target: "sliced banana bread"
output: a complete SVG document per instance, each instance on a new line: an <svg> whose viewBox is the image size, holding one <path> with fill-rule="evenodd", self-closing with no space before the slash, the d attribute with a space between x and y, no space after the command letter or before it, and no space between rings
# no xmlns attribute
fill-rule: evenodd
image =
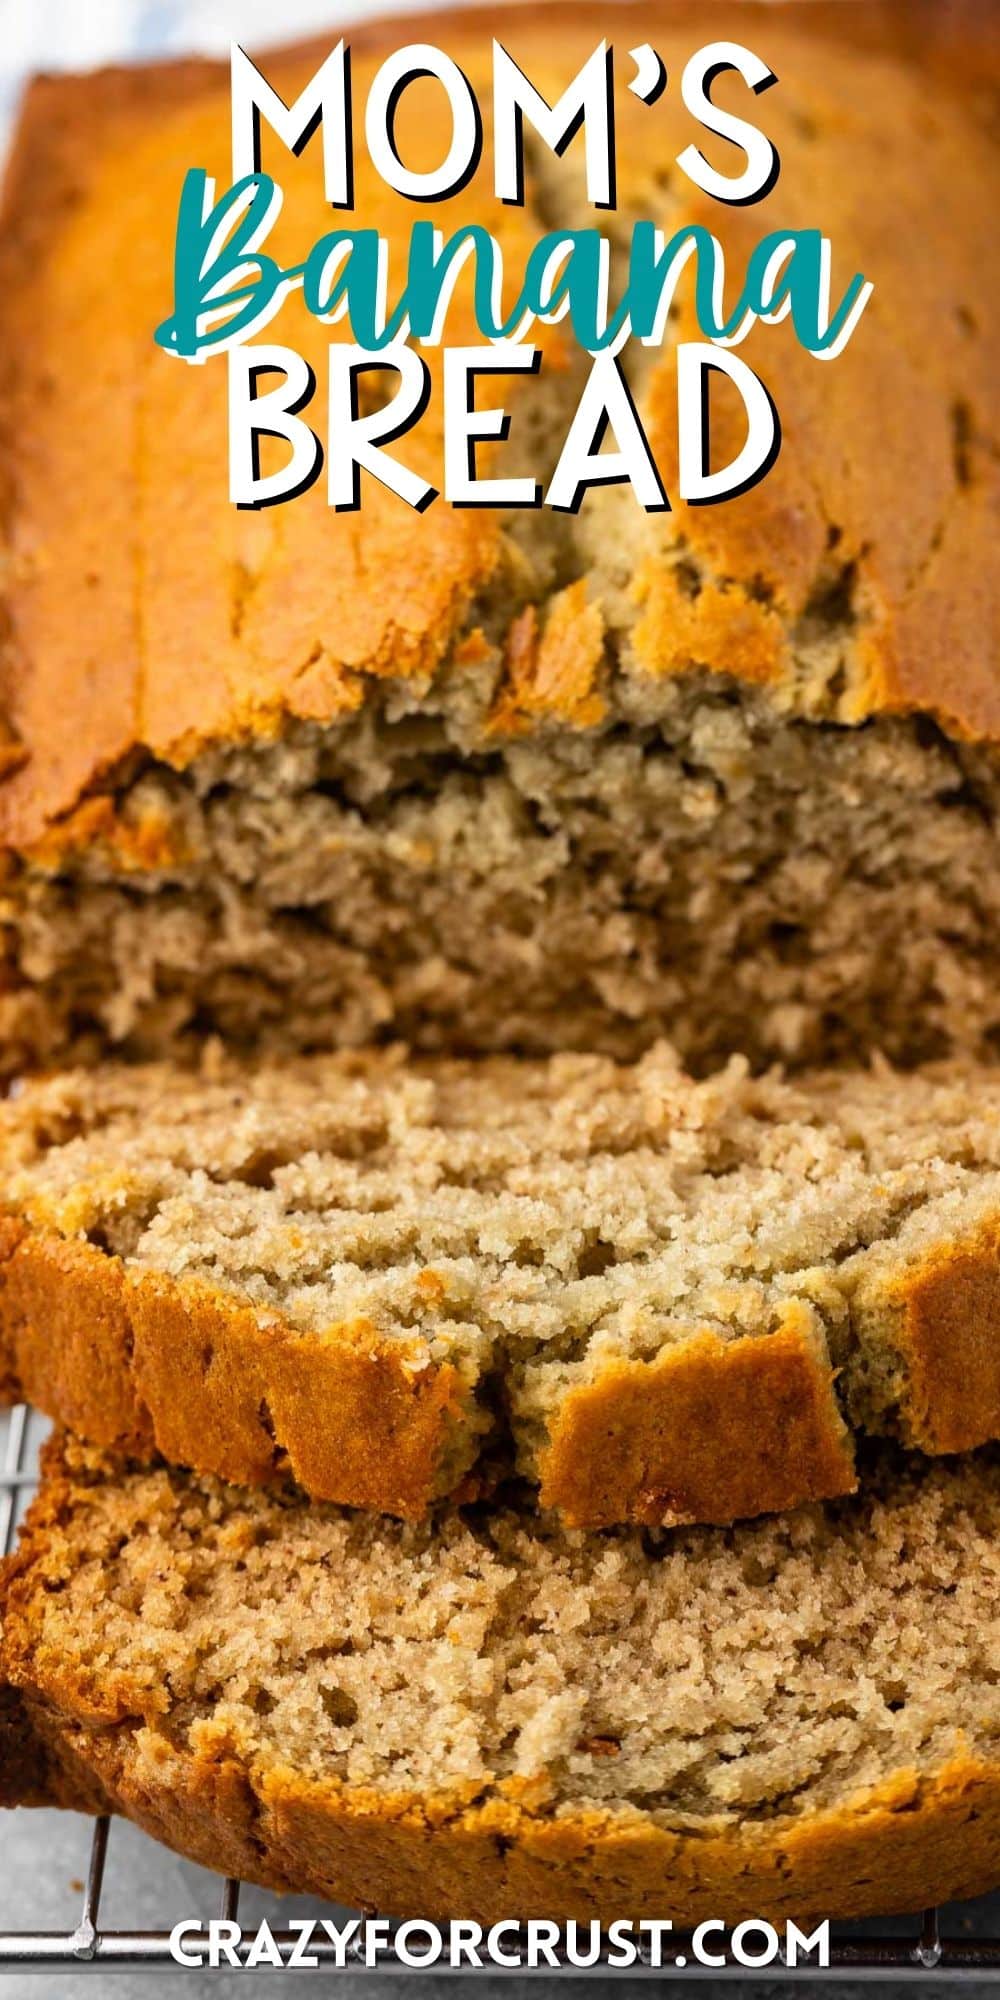
<svg viewBox="0 0 1000 2000"><path fill-rule="evenodd" d="M1000 1469L993 1451L954 1465L877 1461L860 1497L733 1529L585 1534L537 1526L514 1509L445 1511L433 1526L395 1526L280 1494L245 1493L174 1471L133 1469L69 1441L51 1449L42 1490L3 1581L0 1802L36 1797L117 1808L189 1856L251 1880L411 1915L709 1918L861 1915L978 1893L1000 1881Z"/></svg>
<svg viewBox="0 0 1000 2000"><path fill-rule="evenodd" d="M575 1524L732 1519L851 1489L853 1426L892 1432L929 1452L956 1452L1000 1435L1000 1071L750 1077L743 1062L698 1083L662 1047L626 1068L598 1056L460 1062L353 1053L244 1067L216 1054L198 1077L165 1066L109 1067L24 1083L0 1110L0 1379L92 1440L250 1483L291 1476L318 1497L417 1517L437 1495L480 1493L510 1459Z"/></svg>
<svg viewBox="0 0 1000 2000"><path fill-rule="evenodd" d="M624 258L634 219L707 225L726 248L728 300L768 230L817 227L832 238L834 298L862 271L876 290L852 341L830 366L804 352L788 325L755 330L741 352L774 393L785 444L767 479L722 507L687 507L677 500L673 336L693 333L689 288L663 351L629 346L625 362L674 511L645 516L629 491L598 490L577 516L432 507L420 516L369 480L359 520L328 509L322 484L282 507L240 512L226 498L226 364L184 367L152 345L173 298L171 220L186 164L230 182L228 69L195 62L37 84L14 149L0 234L0 391L4 596L0 745L1 1046L10 1064L117 1045L154 1057L207 1029L289 1051L398 1033L428 1050L639 1053L666 1032L699 1067L738 1047L761 1060L823 1061L880 1044L897 1060L996 1050L1000 1036L999 693L995 544L1000 470L1000 380L992 345L1000 304L989 190L997 176L986 38L997 39L992 10L941 6L712 5L615 6L618 211L596 214L586 204L579 142L559 161L532 147L524 211L494 200L489 129L479 172L442 212L443 229L486 223L503 245L514 295L528 247L549 229L599 224ZM708 32L755 48L780 79L755 112L781 152L777 187L749 210L703 198L676 163L698 132L680 100L679 75ZM494 32L552 103L609 27L605 8L583 5L437 14L406 29L449 48L488 110ZM505 383L512 468L544 477L562 443L586 365L545 328L542 374ZM297 260L329 226L317 141L296 161L264 127L264 163L286 189L275 252ZM387 194L358 143L355 207L389 239L392 298L397 297L411 224L429 211ZM323 385L327 344L348 331L310 321L293 296L267 334L303 352ZM628 48L648 40L662 53L670 85L651 109L630 94ZM439 160L439 119L406 94L400 140L412 166ZM356 104L401 31L383 26L351 31ZM268 81L291 104L330 43L265 59ZM440 355L427 349L435 390L408 462L439 469ZM721 388L712 433L720 456L743 443L743 411ZM464 280L448 317L452 344L479 340ZM745 85L720 77L718 100L746 117ZM323 387L306 415L324 432Z"/></svg>

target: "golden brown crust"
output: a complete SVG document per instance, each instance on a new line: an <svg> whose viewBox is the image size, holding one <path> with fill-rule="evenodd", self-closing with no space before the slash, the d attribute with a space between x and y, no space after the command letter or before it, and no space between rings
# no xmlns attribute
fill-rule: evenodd
<svg viewBox="0 0 1000 2000"><path fill-rule="evenodd" d="M253 1311L197 1282L177 1283L151 1272L130 1283L120 1262L85 1242L66 1242L7 1219L0 1226L0 1385L9 1399L21 1395L98 1444L147 1457L158 1450L172 1462L208 1471L237 1484L257 1485L291 1475L316 1496L407 1517L420 1517L440 1490L441 1460L449 1461L455 1427L462 1416L463 1390L451 1365L415 1366L404 1342L385 1343L365 1324L333 1328L323 1337L303 1335L274 1317L263 1324Z"/></svg>
<svg viewBox="0 0 1000 2000"><path fill-rule="evenodd" d="M0 1708L0 1802L110 1805L170 1846L213 1869L283 1891L298 1891L399 1916L468 1917L488 1924L504 1918L573 1917L580 1921L669 1916L678 1927L707 1919L855 1917L920 1909L928 1904L987 1893L1000 1881L1000 1769L974 1757L957 1758L930 1781L905 1772L841 1809L801 1820L749 1820L734 1832L687 1833L657 1826L647 1817L594 1813L551 1818L512 1798L485 1803L385 1798L307 1779L288 1769L259 1778L229 1754L200 1758L147 1731L138 1742L134 1726L91 1731L74 1720L73 1689L57 1692L51 1675L45 1698L25 1697L15 1763L6 1766L5 1710ZM25 1716L32 1724L34 1765L24 1766Z"/></svg>
<svg viewBox="0 0 1000 2000"><path fill-rule="evenodd" d="M247 1486L294 1478L312 1497L418 1520L438 1496L475 1493L484 1418L455 1366L381 1337L366 1321L342 1324L316 1335L258 1313L199 1279L174 1280L152 1270L131 1271L92 1244L33 1230L16 1217L0 1217L0 1400L26 1399L90 1441L147 1460L154 1455ZM563 1395L539 1453L540 1501L573 1525L723 1523L850 1492L856 1485L852 1443L835 1391L836 1374L800 1303L791 1302L774 1333L726 1341L710 1329L647 1360L610 1361ZM903 1377L899 1406L881 1415L915 1447L937 1454L971 1449L1000 1435L1000 1263L1000 1222L993 1221L974 1242L959 1241L879 1288L880 1314L889 1309Z"/></svg>
<svg viewBox="0 0 1000 2000"><path fill-rule="evenodd" d="M110 1810L110 1804L96 1777L70 1755L52 1727L47 1730L34 1713L35 1705L24 1699L17 1688L0 1685L0 1809L21 1806L59 1806L94 1813Z"/></svg>
<svg viewBox="0 0 1000 2000"><path fill-rule="evenodd" d="M594 1381L569 1393L541 1460L541 1499L578 1527L602 1527L626 1519L654 1525L728 1521L853 1491L856 1484L852 1446L833 1391L834 1373L804 1321L803 1309L791 1306L780 1329L763 1338L726 1341L711 1330L648 1361L634 1360L606 1366Z"/></svg>
<svg viewBox="0 0 1000 2000"><path fill-rule="evenodd" d="M935 1454L968 1451L1000 1435L1000 1220L995 1218L974 1243L956 1247L947 1258L933 1257L899 1280L891 1295L898 1317L896 1337L907 1376L909 1393L902 1413L905 1441Z"/></svg>
<svg viewBox="0 0 1000 2000"><path fill-rule="evenodd" d="M443 660L502 555L498 517L439 505L417 518L379 489L366 496L363 537L328 511L319 488L281 510L281 539L268 515L240 516L225 499L222 378L216 365L188 369L154 350L150 333L170 302L170 225L181 169L194 159L227 181L227 73L218 65L191 63L38 83L29 98L7 182L0 270L0 437L10 575L1 820L8 843L28 848L139 746L182 765L206 742L352 712L383 674L423 677ZM775 192L752 210L721 210L678 185L676 220L709 219L740 264L750 243L771 226L819 225L833 237L838 278L864 268L877 294L847 352L825 367L778 331L748 342L782 410L786 447L768 481L724 507L684 509L661 521L634 579L642 610L635 651L639 672L678 674L695 662L776 686L795 706L794 629L822 590L851 574L855 654L841 720L889 710L927 709L959 737L1000 736L993 550L998 484L998 389L988 341L996 316L987 202L995 162L982 114L996 73L994 26L973 7L762 7L714 8L711 31L758 44L782 78L765 111L786 165ZM405 22L454 48L478 82L487 77L488 32L500 32L532 76L555 87L607 29L599 10L537 8ZM515 643L516 685L498 691L498 715L593 726L601 700L582 689L591 638L560 651L558 619L532 685ZM672 88L652 113L621 92L619 199L643 211L651 163L669 169L691 130ZM704 8L669 4L616 11L616 46L652 37L674 76L707 27ZM486 167L447 209L448 225L486 220L517 264L538 223L492 200ZM329 225L315 159L282 159L292 237L308 239ZM402 245L415 212L380 189L359 148L357 210ZM663 550L679 528L710 580L694 606L681 604ZM653 435L669 488L674 454L670 358L652 389ZM402 26L386 22L354 34L357 90ZM287 97L316 63L321 44L268 59L268 74ZM289 303L286 336L318 358L329 334ZM436 460L437 417L430 411L414 461ZM130 271L128 292L109 288L101 274L117 265ZM459 303L453 338L475 337Z"/></svg>

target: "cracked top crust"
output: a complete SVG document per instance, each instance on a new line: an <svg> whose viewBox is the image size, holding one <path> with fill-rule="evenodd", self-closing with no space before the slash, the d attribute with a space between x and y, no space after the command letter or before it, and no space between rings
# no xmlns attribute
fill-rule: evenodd
<svg viewBox="0 0 1000 2000"><path fill-rule="evenodd" d="M815 225L832 237L835 293L862 269L876 290L847 351L827 366L800 350L788 325L755 331L741 351L766 379L782 416L785 449L768 478L744 498L696 510L678 503L672 358L639 352L637 390L674 512L644 517L628 493L598 493L570 525L543 512L517 531L510 516L437 504L422 516L370 485L359 516L334 515L322 488L256 515L231 508L226 493L224 363L182 366L154 347L153 330L170 308L173 222L183 171L196 163L228 185L228 68L196 62L36 82L29 96L7 181L0 260L0 475L6 570L0 739L0 839L29 849L139 749L181 767L207 745L350 714L386 676L421 682L446 666L456 681L482 670L489 602L497 666L488 729L596 728L620 709L619 686L695 670L726 671L767 690L785 711L851 724L877 712L925 711L958 738L1000 738L994 548L1000 487L1000 392L989 349L1000 303L990 234L997 169L988 126L997 67L993 32L976 7L765 6L615 8L615 48L652 39L675 82L652 109L618 89L618 217L587 211L575 146L556 177L536 159L525 211L502 207L490 194L490 144L472 186L433 213L448 232L474 217L499 236L516 282L529 243L558 220L627 233L633 217L710 223L738 285L750 247L769 228ZM685 58L712 33L754 46L781 79L753 108L783 157L776 189L749 210L709 203L676 170L675 155L693 138L723 164L729 148L692 125L675 85ZM405 36L445 44L476 84L488 123L489 33L494 31L551 99L608 27L603 8L539 8L405 20ZM291 259L331 225L314 146L297 162L264 138L287 201L269 247ZM357 219L389 236L391 288L413 220L429 213L386 190L357 147ZM552 330L541 378L510 397L515 414L562 435L557 386L569 358ZM291 299L268 331L321 365L330 334ZM436 142L419 86L401 108L400 149L414 165ZM402 24L353 32L355 101ZM268 59L267 76L290 100L330 41ZM440 404L436 397L404 456L433 480L439 461ZM452 342L478 340L466 291L458 288L448 324ZM720 407L712 432L720 453L736 414ZM729 78L731 104L747 113L745 87Z"/></svg>

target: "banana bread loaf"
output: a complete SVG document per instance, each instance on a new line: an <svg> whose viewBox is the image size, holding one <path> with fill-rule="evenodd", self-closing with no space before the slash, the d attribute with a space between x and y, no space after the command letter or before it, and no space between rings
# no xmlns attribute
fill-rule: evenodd
<svg viewBox="0 0 1000 2000"><path fill-rule="evenodd" d="M118 1808L171 1845L221 1871L400 1915L636 1917L855 1916L979 1893L1000 1879L1000 1478L993 1452L956 1464L875 1464L861 1497L730 1530L567 1532L529 1526L516 1510L445 1512L435 1526L397 1527L279 1495L249 1494L169 1470L126 1468L72 1442L51 1448L43 1487L2 1583L2 1672L10 1688L0 1708L0 1803L32 1797Z"/></svg>
<svg viewBox="0 0 1000 2000"><path fill-rule="evenodd" d="M701 6L616 7L618 211L594 218L577 153L530 148L525 211L495 201L488 161L447 207L448 228L485 221L515 269L545 228L598 222L621 249L636 217L710 225L739 284L750 247L768 228L819 227L833 239L835 287L863 271L876 291L848 348L827 367L803 352L788 326L755 330L742 352L773 390L785 445L768 479L723 507L687 508L676 499L672 353L630 347L627 365L674 511L648 517L622 488L593 493L578 516L433 508L418 517L372 481L359 522L331 511L319 486L283 507L241 513L225 493L225 363L188 368L153 347L172 297L171 224L183 168L196 163L229 185L228 71L198 62L39 82L29 99L9 173L0 242L0 423L4 492L2 1042L9 1065L114 1045L156 1057L209 1029L285 1051L401 1035L428 1050L640 1053L666 1032L697 1067L742 1046L756 1062L826 1060L877 1044L901 1061L996 1050L1000 1031L996 526L1000 386L991 346L1000 311L989 200L996 172L985 61L948 62L950 8L713 6L710 31L759 49L781 79L756 112L782 154L777 188L749 210L708 201L675 164L698 129L681 106L676 79L707 31ZM446 16L352 33L357 101L388 48L423 34L454 52L489 110L490 37L495 31L551 102L608 28L604 10L586 6ZM580 390L581 368L551 327L541 377L510 385L512 460L545 478ZM295 161L265 130L264 160L286 188L281 245L300 254L329 226L316 145ZM355 207L389 238L393 275L422 206L387 196L359 144ZM671 84L651 109L629 94L627 48L649 38L663 54ZM345 329L318 325L291 298L273 327L324 373L325 344ZM266 59L268 78L290 103L326 47ZM401 144L419 167L439 133L406 94ZM435 395L412 451L437 462L441 424ZM462 285L451 306L451 339L478 339ZM715 88L745 115L746 89L730 77ZM719 407L718 447L741 416Z"/></svg>
<svg viewBox="0 0 1000 2000"><path fill-rule="evenodd" d="M244 1066L216 1054L199 1077L164 1066L107 1066L24 1083L0 1109L0 1380L93 1440L253 1484L289 1475L316 1496L417 1517L437 1495L482 1493L510 1461L574 1524L732 1519L847 1490L854 1484L853 1427L893 1432L930 1453L962 1451L1000 1433L1000 1070L749 1077L743 1062L695 1083L663 1047L626 1069L600 1057L455 1061L353 1053Z"/></svg>

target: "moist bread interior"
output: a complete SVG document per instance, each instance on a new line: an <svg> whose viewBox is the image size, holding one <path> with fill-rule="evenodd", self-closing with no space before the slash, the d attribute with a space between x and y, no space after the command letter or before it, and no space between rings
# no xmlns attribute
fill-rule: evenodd
<svg viewBox="0 0 1000 2000"><path fill-rule="evenodd" d="M122 1263L131 1285L156 1275L248 1303L263 1331L276 1322L315 1342L361 1332L368 1343L397 1342L411 1372L450 1363L463 1385L464 1410L438 1468L438 1491L451 1491L481 1455L513 1448L522 1475L539 1479L550 1432L571 1394L624 1361L647 1360L709 1333L725 1341L766 1339L795 1312L850 1424L909 1436L907 1345L898 1325L899 1286L908 1274L996 1240L1000 1210L1000 1083L995 1072L944 1066L917 1076L889 1071L752 1077L743 1059L697 1083L663 1045L629 1068L597 1056L463 1062L353 1053L244 1067L215 1050L197 1077L165 1066L109 1066L23 1083L0 1109L0 1165L5 1209L41 1234L86 1242ZM206 1345L204 1393L213 1394Z"/></svg>
<svg viewBox="0 0 1000 2000"><path fill-rule="evenodd" d="M154 1783L158 1741L207 1759L236 1758L260 1788L271 1769L292 1769L305 1781L459 1804L532 1780L531 1809L560 1817L592 1808L694 1830L791 1819L844 1805L894 1773L928 1777L958 1754L994 1756L1000 1721L998 1474L993 1451L950 1465L875 1458L862 1497L724 1531L564 1533L505 1508L444 1512L431 1525L401 1527L282 1495L249 1494L163 1468L134 1471L70 1441L64 1447L67 1481L19 1559L6 1620L8 1674L71 1711L84 1760L89 1729L126 1728L138 1766Z"/></svg>
<svg viewBox="0 0 1000 2000"><path fill-rule="evenodd" d="M850 1058L875 1045L907 1064L960 1051L996 1054L1000 1024L998 782L990 754L949 741L931 722L874 720L862 728L782 718L732 678L698 677L622 696L619 721L586 733L554 728L499 748L481 725L446 712L455 687L387 690L382 712L336 730L300 725L281 744L215 752L180 774L151 763L120 793L115 811L139 842L150 824L176 863L123 873L102 841L21 873L1 907L13 969L34 990L5 1005L15 1046L80 1055L109 1043L146 1056L166 1053L210 1030L278 1052L399 1036L421 1049L547 1051L570 1047L633 1057L667 1033L694 1067L709 1068L739 1045L757 1062ZM490 696L487 668L461 691L464 707ZM850 639L833 622L827 642L836 662Z"/></svg>

